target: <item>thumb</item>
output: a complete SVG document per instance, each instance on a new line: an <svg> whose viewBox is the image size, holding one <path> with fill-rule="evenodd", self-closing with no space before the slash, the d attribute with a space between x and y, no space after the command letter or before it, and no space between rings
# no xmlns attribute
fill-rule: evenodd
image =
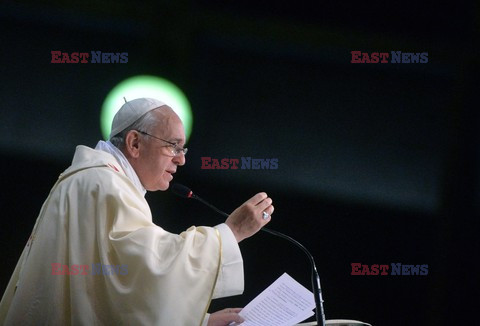
<svg viewBox="0 0 480 326"><path fill-rule="evenodd" d="M238 326L242 324L245 320L237 314L230 314L230 313L226 315L224 320L225 324L221 324L227 326Z"/></svg>
<svg viewBox="0 0 480 326"><path fill-rule="evenodd" d="M234 322L239 324L243 322L244 322L244 320L241 316L236 313L232 313L230 314L232 318L231 317L231 322Z"/></svg>

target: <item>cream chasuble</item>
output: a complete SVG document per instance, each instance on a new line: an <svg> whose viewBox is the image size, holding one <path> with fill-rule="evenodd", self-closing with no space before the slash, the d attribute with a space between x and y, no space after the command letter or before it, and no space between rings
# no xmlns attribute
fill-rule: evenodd
<svg viewBox="0 0 480 326"><path fill-rule="evenodd" d="M211 298L239 294L243 291L243 264L238 246L230 229L224 223L216 227L192 227L179 235L170 233L153 223L149 207L142 194L130 180L112 155L83 146L78 146L71 166L61 175L51 191L41 210L32 234L20 258L0 304L0 325L135 325L192 326L201 325L204 320Z"/></svg>

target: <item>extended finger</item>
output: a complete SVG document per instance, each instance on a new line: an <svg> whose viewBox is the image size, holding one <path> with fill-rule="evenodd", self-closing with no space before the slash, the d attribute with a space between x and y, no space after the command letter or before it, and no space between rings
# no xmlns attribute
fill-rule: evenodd
<svg viewBox="0 0 480 326"><path fill-rule="evenodd" d="M264 192L260 192L262 193L258 193L244 203L246 204L250 204L257 205L265 199L268 198L267 194Z"/></svg>
<svg viewBox="0 0 480 326"><path fill-rule="evenodd" d="M269 207L268 206L266 210L265 208L265 212L269 214L270 215L272 215L274 211L274 207L275 206L271 205Z"/></svg>
<svg viewBox="0 0 480 326"><path fill-rule="evenodd" d="M271 198L265 198L265 199L258 203L256 206L259 210L264 211L270 206L271 206L273 201L272 200Z"/></svg>

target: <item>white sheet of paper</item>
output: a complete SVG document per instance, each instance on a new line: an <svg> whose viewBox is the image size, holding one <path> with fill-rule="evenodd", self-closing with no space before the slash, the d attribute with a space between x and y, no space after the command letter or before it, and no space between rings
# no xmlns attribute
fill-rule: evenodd
<svg viewBox="0 0 480 326"><path fill-rule="evenodd" d="M285 273L273 283L241 310L240 315L246 320L240 325L245 326L289 326L294 325L306 319L314 314L312 310L315 308L315 303L313 293L296 281L286 273Z"/></svg>

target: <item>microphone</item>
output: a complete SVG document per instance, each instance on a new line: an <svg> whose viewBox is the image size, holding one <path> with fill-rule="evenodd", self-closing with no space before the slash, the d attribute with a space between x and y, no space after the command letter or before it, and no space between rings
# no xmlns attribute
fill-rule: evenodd
<svg viewBox="0 0 480 326"><path fill-rule="evenodd" d="M320 278L316 267L314 259L310 252L300 243L296 240L280 232L264 227L260 230L287 240L299 247L308 257L311 264L311 278L312 286L316 307L316 313L317 325L325 326L325 316L320 282ZM193 193L191 189L181 184L173 183L170 190L176 195L188 199L192 198L201 202L223 216L228 217L229 215L204 200L200 197Z"/></svg>
<svg viewBox="0 0 480 326"><path fill-rule="evenodd" d="M175 183L174 182L170 188L173 193L178 196L189 199L190 198L195 199L201 202L215 211L221 215L227 217L230 215L220 210L214 206L204 200L195 194L193 192L191 189L181 184Z"/></svg>

